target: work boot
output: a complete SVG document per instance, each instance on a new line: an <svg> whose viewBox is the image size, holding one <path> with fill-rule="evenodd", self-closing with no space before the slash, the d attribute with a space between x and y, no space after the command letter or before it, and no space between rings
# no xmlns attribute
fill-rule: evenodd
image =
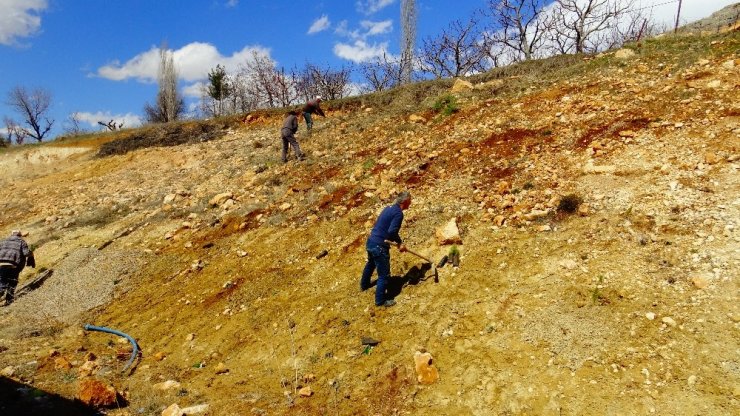
<svg viewBox="0 0 740 416"><path fill-rule="evenodd" d="M392 299L386 301L380 305L378 306L389 307L396 305L396 301Z"/></svg>

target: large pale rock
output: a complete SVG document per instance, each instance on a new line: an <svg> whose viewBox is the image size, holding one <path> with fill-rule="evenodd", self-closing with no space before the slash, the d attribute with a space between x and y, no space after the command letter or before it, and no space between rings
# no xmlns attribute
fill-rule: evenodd
<svg viewBox="0 0 740 416"><path fill-rule="evenodd" d="M313 395L313 392L310 386L305 386L298 391L298 394L302 397L309 397Z"/></svg>
<svg viewBox="0 0 740 416"><path fill-rule="evenodd" d="M178 389L182 386L181 385L180 383L174 380L168 380L163 382L154 384L153 387L155 390L166 391L172 389Z"/></svg>
<svg viewBox="0 0 740 416"><path fill-rule="evenodd" d="M207 412L209 408L209 404L199 404L201 405L197 405L188 407L182 409L182 412L186 415L191 415L203 413Z"/></svg>
<svg viewBox="0 0 740 416"><path fill-rule="evenodd" d="M95 379L86 379L81 382L80 385L77 397L79 400L87 405L97 407L110 407L116 405L117 401L117 393L114 387Z"/></svg>
<svg viewBox="0 0 740 416"><path fill-rule="evenodd" d="M12 366L8 366L0 370L0 375L6 377L10 378L11 377L15 374L15 368Z"/></svg>
<svg viewBox="0 0 740 416"><path fill-rule="evenodd" d="M458 227L456 222L456 218L452 218L447 224L442 227L436 228L436 235L437 241L439 245L454 244L461 244L462 240L460 236Z"/></svg>
<svg viewBox="0 0 740 416"><path fill-rule="evenodd" d="M589 161L583 168L583 172L587 174L595 174L614 173L616 170L616 166L612 165L593 165L593 163Z"/></svg>
<svg viewBox="0 0 740 416"><path fill-rule="evenodd" d="M69 360L62 356L59 356L54 358L55 369L62 369L67 370L72 368L72 364L69 361Z"/></svg>
<svg viewBox="0 0 740 416"><path fill-rule="evenodd" d="M164 410L162 411L161 416L184 416L185 414L181 408L175 403L174 403L168 407Z"/></svg>
<svg viewBox="0 0 740 416"><path fill-rule="evenodd" d="M624 48L615 52L614 56L618 59L627 59L631 58L635 56L635 52L631 49Z"/></svg>
<svg viewBox="0 0 740 416"><path fill-rule="evenodd" d="M417 123L426 123L427 121L425 117L415 114L411 114L408 118L409 123L410 122Z"/></svg>
<svg viewBox="0 0 740 416"><path fill-rule="evenodd" d="M230 199L233 198L233 193L229 192L225 192L216 195L209 200L209 204L213 206L218 206Z"/></svg>
<svg viewBox="0 0 740 416"><path fill-rule="evenodd" d="M472 83L469 82L459 78L457 79L456 79L452 87L451 88L451 92L455 93L460 92L462 92L470 90L474 88Z"/></svg>
<svg viewBox="0 0 740 416"><path fill-rule="evenodd" d="M433 363L433 358L430 353L422 353L418 351L414 355L415 366L418 382L422 384L434 384L439 378L439 373Z"/></svg>
<svg viewBox="0 0 740 416"><path fill-rule="evenodd" d="M86 361L79 369L79 373L80 377L88 377L93 375L98 370L100 366L99 365L96 361Z"/></svg>

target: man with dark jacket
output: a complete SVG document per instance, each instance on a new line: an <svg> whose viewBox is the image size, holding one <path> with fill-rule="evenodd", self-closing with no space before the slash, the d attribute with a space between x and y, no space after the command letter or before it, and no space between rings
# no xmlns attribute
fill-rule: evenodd
<svg viewBox="0 0 740 416"><path fill-rule="evenodd" d="M406 247L402 243L399 233L404 216L403 211L409 208L412 199L408 192L401 192L397 197L394 204L384 208L374 225L366 244L368 259L363 271L359 288L364 291L370 288L372 273L377 269L378 277L375 295L375 305L389 307L397 303L392 299L386 299L386 292L387 282L390 276L390 246L386 241L398 243L401 252L406 252Z"/></svg>
<svg viewBox="0 0 740 416"><path fill-rule="evenodd" d="M317 114L323 117L326 117L320 106L322 100L322 96L317 96L315 99L308 101L305 105L303 109L303 116L306 122L308 132L312 129L313 122L312 121L312 114Z"/></svg>
<svg viewBox="0 0 740 416"><path fill-rule="evenodd" d="M35 259L28 245L21 237L21 231L14 230L9 238L0 241L0 301L5 296L5 302L4 306L10 305L14 300L15 289L18 283L20 273L26 265L35 268Z"/></svg>
<svg viewBox="0 0 740 416"><path fill-rule="evenodd" d="M283 163L287 163L287 155L289 144L293 149L298 160L303 160L304 156L295 137L298 128L297 111L289 111L285 119L281 130L282 144L282 151L281 158Z"/></svg>

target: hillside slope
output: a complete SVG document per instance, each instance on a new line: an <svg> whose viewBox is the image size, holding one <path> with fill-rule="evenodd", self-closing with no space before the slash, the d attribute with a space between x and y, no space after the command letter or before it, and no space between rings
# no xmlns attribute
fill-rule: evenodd
<svg viewBox="0 0 740 416"><path fill-rule="evenodd" d="M740 34L734 32L709 36L665 37L594 57L563 57L513 67L473 78L475 86L453 86L458 109L449 116L431 109L451 84L429 83L332 104L309 137L301 125L298 139L309 156L306 162L278 163L280 114L258 113L238 124L223 122L221 136L172 147L151 147L113 156L96 157L100 144L129 133L8 150L0 154L1 234L18 227L28 232L39 266L55 270L45 284L0 312L0 365L4 376L38 389L12 394L15 405L0 400L0 410L41 409L53 402L39 391L75 398L91 365L93 377L111 384L130 402L106 413L120 415L160 415L165 407L207 404L210 415L274 414L423 415L739 414L740 410L740 312L737 301L740 264L740 155L740 75ZM407 189L414 195L401 232L410 248L438 261L451 247L437 245L434 230L455 218L462 237L460 268L439 268L439 283L433 282L431 269L410 254L391 253L397 306L375 309L372 290L359 292L359 276L365 261L364 241L375 217L396 192ZM109 327L134 335L144 352L132 375L119 373L129 355L114 336L81 330L84 322ZM413 359L416 351L431 352L440 379L429 385L418 383ZM558 209L568 195L584 201L573 215ZM163 391L154 386L171 379L180 385ZM362 336L381 341L372 349L361 344ZM21 285L36 274L26 270ZM310 398L298 393L309 386Z"/></svg>

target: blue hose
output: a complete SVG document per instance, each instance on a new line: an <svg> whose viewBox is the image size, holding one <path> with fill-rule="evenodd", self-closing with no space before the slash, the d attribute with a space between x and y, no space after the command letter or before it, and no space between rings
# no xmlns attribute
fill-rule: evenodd
<svg viewBox="0 0 740 416"><path fill-rule="evenodd" d="M130 336L122 332L105 327L100 327L88 324L87 323L84 327L85 330L94 331L104 332L114 334L126 338L131 343L133 347L133 351L130 359L122 371L126 371L126 370L133 362L135 358L139 352L139 348L137 342Z"/></svg>

